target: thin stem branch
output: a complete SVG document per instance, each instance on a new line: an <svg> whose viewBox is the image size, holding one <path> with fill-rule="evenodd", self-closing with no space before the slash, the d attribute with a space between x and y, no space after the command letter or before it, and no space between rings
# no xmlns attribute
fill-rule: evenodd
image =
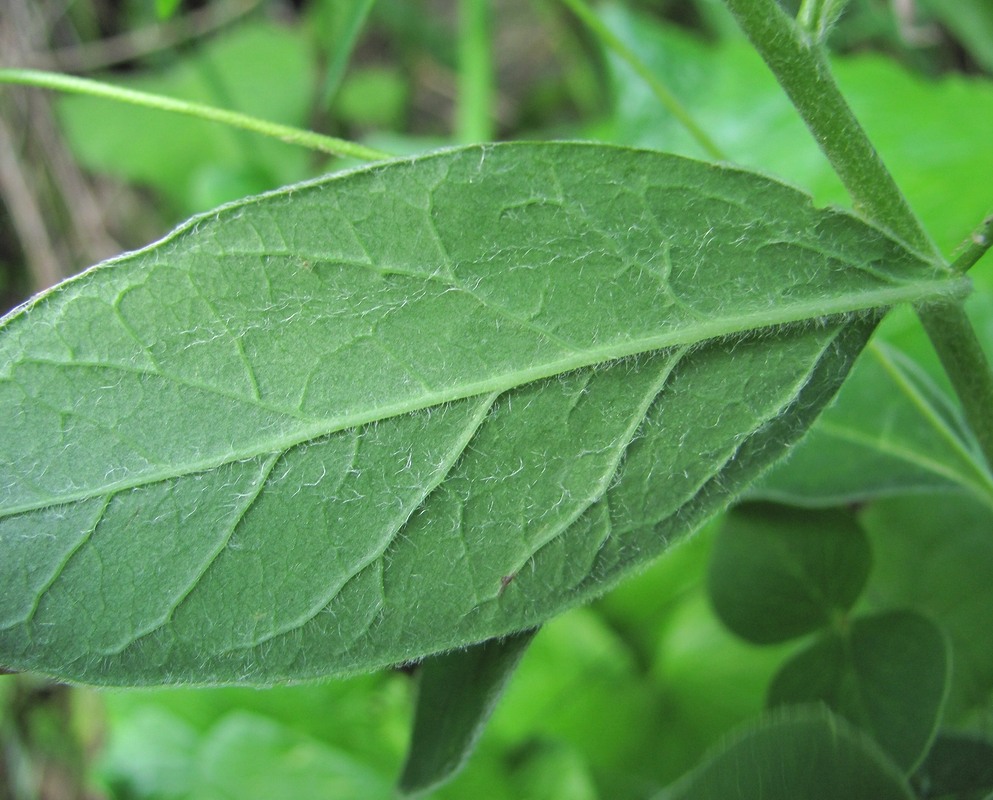
<svg viewBox="0 0 993 800"><path fill-rule="evenodd" d="M561 0L603 45L612 51L635 71L638 76L644 80L659 101L688 132L704 151L711 157L717 160L727 160L726 156L669 89L658 78L649 68L642 59L611 31L583 0Z"/></svg>
<svg viewBox="0 0 993 800"><path fill-rule="evenodd" d="M803 0L797 15L797 24L804 30L818 43L823 42L847 4L848 0Z"/></svg>
<svg viewBox="0 0 993 800"><path fill-rule="evenodd" d="M90 72L147 56L204 36L222 28L247 15L260 5L261 0L229 0L229 2L214 2L202 8L172 19L92 42L87 42L45 52L28 52L18 63L40 68L72 72Z"/></svg>
<svg viewBox="0 0 993 800"><path fill-rule="evenodd" d="M796 18L798 24L805 30L810 31L815 28L818 8L820 4L820 0L802 0Z"/></svg>
<svg viewBox="0 0 993 800"><path fill-rule="evenodd" d="M314 150L333 155L371 161L389 158L389 154L354 143L305 130L257 118L252 116L199 103L190 102L116 86L80 77L27 69L0 69L0 83L12 83L104 98L155 109L177 113L250 131Z"/></svg>
<svg viewBox="0 0 993 800"><path fill-rule="evenodd" d="M951 265L952 269L963 274L978 262L993 244L993 214L986 218L981 226L973 233L964 249Z"/></svg>
<svg viewBox="0 0 993 800"><path fill-rule="evenodd" d="M494 94L494 75L491 36L490 0L461 0L459 10L460 19L458 91L456 113L456 138L465 143L489 142L494 136L492 117Z"/></svg>

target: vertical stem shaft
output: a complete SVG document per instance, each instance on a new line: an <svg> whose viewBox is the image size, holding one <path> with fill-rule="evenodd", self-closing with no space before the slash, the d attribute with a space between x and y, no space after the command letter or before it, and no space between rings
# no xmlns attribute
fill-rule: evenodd
<svg viewBox="0 0 993 800"><path fill-rule="evenodd" d="M460 8L458 98L456 113L456 137L464 143L484 142L493 140L492 112L494 97L494 73L492 57L490 8L488 0L461 0Z"/></svg>
<svg viewBox="0 0 993 800"><path fill-rule="evenodd" d="M800 114L852 197L854 204L859 211L929 258L939 258L937 250L913 213L836 85L820 48L813 45L775 0L724 0L753 45L766 62Z"/></svg>
<svg viewBox="0 0 993 800"><path fill-rule="evenodd" d="M918 308L918 315L962 404L964 414L979 444L988 465L993 469L993 373L982 347L961 303L944 303Z"/></svg>

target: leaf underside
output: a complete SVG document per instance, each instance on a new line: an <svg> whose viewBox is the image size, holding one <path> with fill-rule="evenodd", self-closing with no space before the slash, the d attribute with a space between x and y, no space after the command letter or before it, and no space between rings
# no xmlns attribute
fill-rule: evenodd
<svg viewBox="0 0 993 800"><path fill-rule="evenodd" d="M6 416L0 444L0 665L99 684L271 682L367 670L530 627L599 593L720 509L796 441L836 390L886 307L964 291L962 286L851 215L815 209L804 195L759 176L650 152L577 144L517 144L467 148L342 174L239 203L193 220L158 244L87 271L7 317L0 332L0 404Z"/></svg>

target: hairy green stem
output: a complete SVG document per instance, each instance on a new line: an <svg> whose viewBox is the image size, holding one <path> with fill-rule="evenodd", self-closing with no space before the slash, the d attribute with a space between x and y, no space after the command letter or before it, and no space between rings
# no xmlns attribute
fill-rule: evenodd
<svg viewBox="0 0 993 800"><path fill-rule="evenodd" d="M244 114L211 106L124 88L85 78L43 71L24 69L0 69L0 83L18 84L109 99L225 124L236 128L250 131L314 150L333 155L371 161L389 158L389 154L351 142L282 124L264 120Z"/></svg>
<svg viewBox="0 0 993 800"><path fill-rule="evenodd" d="M977 440L988 465L993 469L993 373L977 335L960 301L939 303L918 309L918 315L962 404L965 417Z"/></svg>
<svg viewBox="0 0 993 800"><path fill-rule="evenodd" d="M456 113L456 137L464 143L475 143L491 141L494 135L492 117L494 94L494 81L492 55L490 13L490 0L461 0L460 7L458 98Z"/></svg>
<svg viewBox="0 0 993 800"><path fill-rule="evenodd" d="M976 264L979 260L990 248L993 243L993 214L986 218L981 226L973 233L964 249L952 264L952 269L963 274Z"/></svg>
<svg viewBox="0 0 993 800"><path fill-rule="evenodd" d="M703 150L712 158L719 160L726 160L726 156L680 102L637 55L619 38L611 31L583 0L561 0L599 41L630 66L646 83L659 101L690 134Z"/></svg>
<svg viewBox="0 0 993 800"><path fill-rule="evenodd" d="M932 260L941 259L937 249L915 216L836 85L821 48L814 44L774 0L725 0L726 4L753 45L765 61L798 111L850 194L859 211Z"/></svg>
<svg viewBox="0 0 993 800"><path fill-rule="evenodd" d="M822 47L811 40L774 0L724 0L745 33L775 75L851 195L856 208L935 263L945 265L944 260L905 199L841 93L830 72ZM919 306L916 311L961 402L967 422L977 438L989 468L993 467L993 370L965 314L961 301Z"/></svg>

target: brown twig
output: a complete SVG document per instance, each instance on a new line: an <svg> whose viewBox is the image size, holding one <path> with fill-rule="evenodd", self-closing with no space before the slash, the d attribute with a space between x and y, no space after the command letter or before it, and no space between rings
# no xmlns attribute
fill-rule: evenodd
<svg viewBox="0 0 993 800"><path fill-rule="evenodd" d="M262 0L232 0L226 3L211 3L206 7L171 20L95 41L48 51L26 52L17 66L41 68L77 73L87 73L144 57L204 36L225 27L258 7Z"/></svg>
<svg viewBox="0 0 993 800"><path fill-rule="evenodd" d="M0 192L21 245L27 265L32 277L33 289L40 290L55 284L63 277L59 267L60 260L48 232L38 200L31 188L33 182L25 173L24 166L18 156L19 147L4 120L0 116Z"/></svg>

